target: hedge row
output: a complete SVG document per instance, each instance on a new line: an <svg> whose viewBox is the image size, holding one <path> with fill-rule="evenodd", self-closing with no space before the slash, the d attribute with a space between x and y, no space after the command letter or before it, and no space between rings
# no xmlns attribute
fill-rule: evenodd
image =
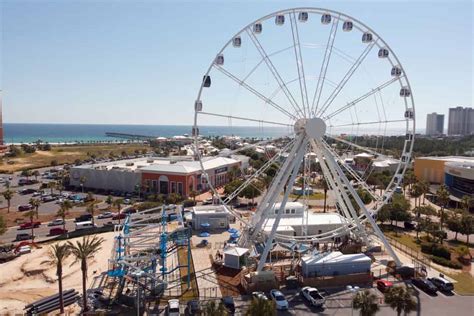
<svg viewBox="0 0 474 316"><path fill-rule="evenodd" d="M433 262L441 265L444 266L455 269L462 269L462 265L460 263L454 262L451 261L441 257L433 256L431 258Z"/></svg>
<svg viewBox="0 0 474 316"><path fill-rule="evenodd" d="M440 257L449 261L451 258L451 254L448 248L445 247L441 245L433 244L422 244L421 247L421 251L424 253L430 254L437 257Z"/></svg>

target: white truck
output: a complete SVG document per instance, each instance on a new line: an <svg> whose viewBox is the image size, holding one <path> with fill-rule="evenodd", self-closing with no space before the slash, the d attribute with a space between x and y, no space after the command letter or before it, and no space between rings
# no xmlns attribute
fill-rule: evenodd
<svg viewBox="0 0 474 316"><path fill-rule="evenodd" d="M325 299L323 295L315 288L307 286L302 288L301 293L306 300L313 306L317 307L321 307L325 304Z"/></svg>

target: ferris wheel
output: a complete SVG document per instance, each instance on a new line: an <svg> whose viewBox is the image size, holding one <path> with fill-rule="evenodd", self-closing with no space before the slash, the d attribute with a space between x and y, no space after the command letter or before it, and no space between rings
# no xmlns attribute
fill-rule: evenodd
<svg viewBox="0 0 474 316"><path fill-rule="evenodd" d="M216 155L224 157L257 151L265 156L263 160L248 167L241 176L241 184L225 198L219 198L222 205L246 226L239 242L241 246L249 247L256 242L262 242L266 245L261 257L266 258L275 240L303 243L328 241L349 234L369 244L369 235L377 236L399 264L398 259L373 219L377 213L399 188L405 171L411 160L415 131L415 110L411 87L403 67L391 47L372 29L351 16L331 10L315 8L293 8L272 13L248 24L233 36L214 57L204 77L195 102L193 134L204 177L216 197L220 194L203 165L208 156L200 148L203 136L243 135L243 139L228 144L231 149ZM294 200L293 188L298 185L302 192L297 200L307 209L301 220L304 228L313 203L310 189L317 177L328 189L336 212L345 219L342 226L326 232L311 234L304 230L299 234L281 234L278 229L286 204ZM247 186L263 191L257 209L250 218L243 216L231 203ZM277 207L274 218L270 229L265 229L270 213ZM371 198L363 202L362 193ZM259 271L266 260L260 260ZM270 168L273 176L267 179Z"/></svg>

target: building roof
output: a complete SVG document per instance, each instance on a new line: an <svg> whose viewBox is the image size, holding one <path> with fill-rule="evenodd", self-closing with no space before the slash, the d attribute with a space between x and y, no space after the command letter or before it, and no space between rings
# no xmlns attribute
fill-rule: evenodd
<svg viewBox="0 0 474 316"><path fill-rule="evenodd" d="M209 214L224 213L228 213L223 205L203 205L201 206L195 206L192 208L192 212L195 214Z"/></svg>
<svg viewBox="0 0 474 316"><path fill-rule="evenodd" d="M415 162L417 160L432 160L450 162L459 162L463 163L474 162L474 157L458 156L430 156L426 157L419 157L415 158Z"/></svg>
<svg viewBox="0 0 474 316"><path fill-rule="evenodd" d="M237 246L228 245L223 251L224 254L227 255L237 256L239 257L249 252L249 249L245 248L235 247Z"/></svg>
<svg viewBox="0 0 474 316"><path fill-rule="evenodd" d="M364 254L360 253L356 254L347 254L345 255L338 251L333 252L329 252L321 253L318 252L305 256L301 259L304 264L309 265L314 265L333 264L337 263L338 264L345 264L359 262L371 262L370 258Z"/></svg>
<svg viewBox="0 0 474 316"><path fill-rule="evenodd" d="M308 215L308 225L342 225L348 221L340 215L336 213L313 213L309 212ZM295 216L291 217L283 217L280 219L278 231L281 227L284 230L286 226L298 227L303 225L302 216ZM264 230L269 231L273 225L275 218L269 218L265 224Z"/></svg>
<svg viewBox="0 0 474 316"><path fill-rule="evenodd" d="M199 161L180 161L170 164L153 164L139 169L143 172L164 173L186 174L190 174L201 171L201 166ZM203 165L205 170L210 170L218 168L227 166L238 163L239 161L235 159L223 157L206 157L203 161Z"/></svg>

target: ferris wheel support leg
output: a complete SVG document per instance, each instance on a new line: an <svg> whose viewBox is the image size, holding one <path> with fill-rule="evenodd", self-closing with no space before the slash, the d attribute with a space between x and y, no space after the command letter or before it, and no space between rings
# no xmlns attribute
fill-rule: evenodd
<svg viewBox="0 0 474 316"><path fill-rule="evenodd" d="M346 187L353 196L353 192L349 189L352 187L344 174L337 163L332 155L323 147L321 142L315 141L315 142L321 149L321 153L323 157L323 161L325 161L331 172L337 185L341 192L344 199L345 204L341 205L342 209L343 208L347 207L349 211L351 218L355 223L358 229L357 230L364 241L365 244L368 245L368 237L364 227L361 223L357 213L348 194L346 193ZM362 205L363 208L363 202ZM361 207L361 205L358 206Z"/></svg>
<svg viewBox="0 0 474 316"><path fill-rule="evenodd" d="M256 240L259 233L261 233L261 229L266 218L266 213L269 208L267 205L273 205L274 201L278 196L279 192L281 192L292 168L292 166L295 161L290 158L294 157L300 148L304 138L304 136L300 135L290 152L289 157L285 160L284 164L273 181L264 198L258 207L257 210L252 219L251 225L250 227L252 230L248 236L244 236L239 241L239 245L246 247L248 247L251 242Z"/></svg>
<svg viewBox="0 0 474 316"><path fill-rule="evenodd" d="M366 217L373 229L376 235L382 242L387 250L395 261L397 266L401 266L401 262L396 254L386 239L383 233L375 222L371 214L370 214L362 201L359 196L343 173L343 172L339 165L334 160L331 155L326 148L321 147L326 159L333 167L337 172L340 176L338 178L343 181L347 188L362 211ZM356 221L358 226L361 225L358 216Z"/></svg>
<svg viewBox="0 0 474 316"><path fill-rule="evenodd" d="M291 176L282 201L280 205L280 208L273 224L272 229L270 233L267 238L264 250L261 256L257 269L258 272L262 271L271 248L272 248L273 242L280 220L285 209L286 205L289 195L292 190L293 185L296 179L303 155L304 155L307 143L307 139L304 139L300 145L298 149L297 154L295 158L292 162L291 168L287 169L292 171ZM288 174L283 180L281 184L285 185ZM274 201L268 205L268 209L273 205ZM277 191L280 192L280 190Z"/></svg>

